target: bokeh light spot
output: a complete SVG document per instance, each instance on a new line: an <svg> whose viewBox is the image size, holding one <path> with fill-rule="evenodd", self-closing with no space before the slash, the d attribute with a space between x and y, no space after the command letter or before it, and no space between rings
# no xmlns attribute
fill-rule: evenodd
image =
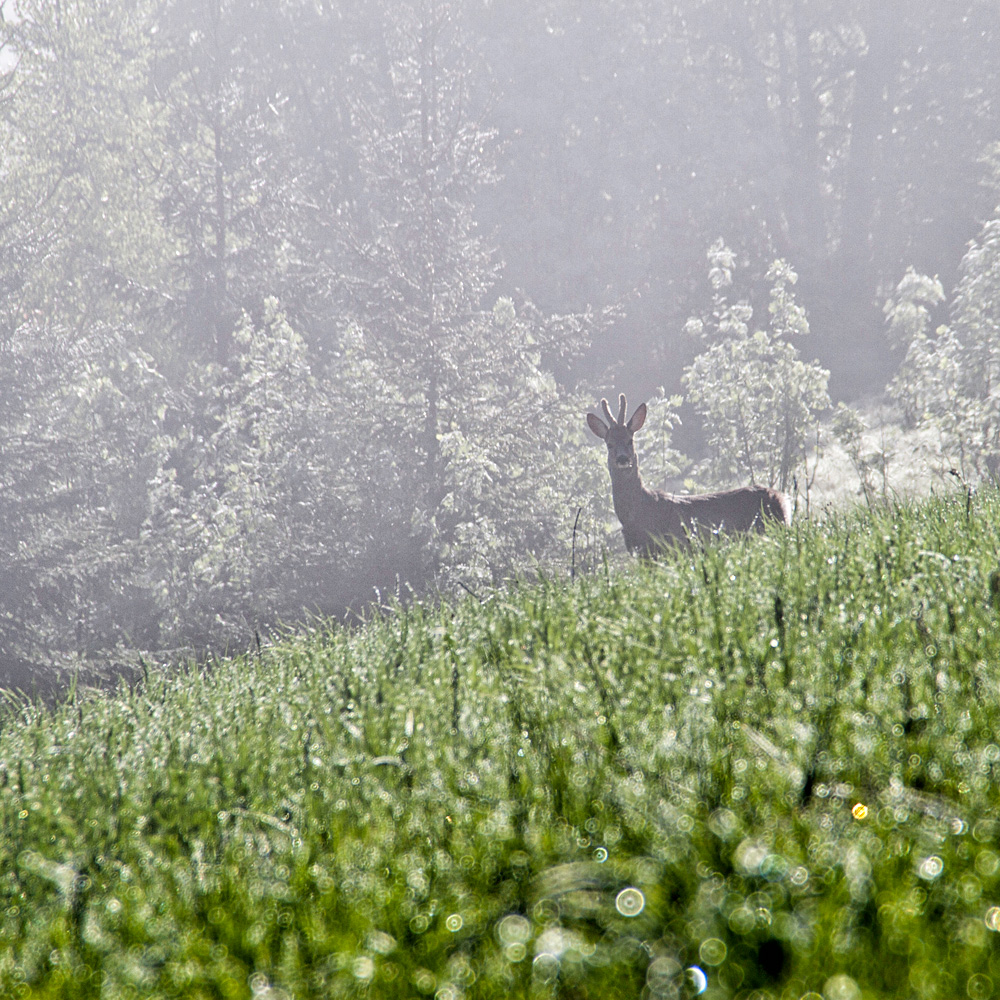
<svg viewBox="0 0 1000 1000"><path fill-rule="evenodd" d="M931 855L922 860L919 866L918 873L920 877L926 880L933 880L937 878L942 874L944 865L942 859L936 855Z"/></svg>
<svg viewBox="0 0 1000 1000"><path fill-rule="evenodd" d="M685 971L685 981L690 992L696 995L703 993L707 989L708 981L705 972L697 966L690 966Z"/></svg>
<svg viewBox="0 0 1000 1000"><path fill-rule="evenodd" d="M993 981L989 976L982 974L974 974L967 980L966 990L970 1000L988 1000L993 995L994 987Z"/></svg>
<svg viewBox="0 0 1000 1000"><path fill-rule="evenodd" d="M710 966L718 966L725 960L728 950L726 944L721 939L713 937L704 940L699 949L699 955L703 963Z"/></svg>
<svg viewBox="0 0 1000 1000"><path fill-rule="evenodd" d="M634 917L639 915L645 907L645 899L643 893L635 887L629 887L622 890L618 894L615 902L616 908L621 915L628 917Z"/></svg>
<svg viewBox="0 0 1000 1000"><path fill-rule="evenodd" d="M853 978L845 974L838 974L828 978L824 984L822 993L826 1000L861 1000L861 991Z"/></svg>

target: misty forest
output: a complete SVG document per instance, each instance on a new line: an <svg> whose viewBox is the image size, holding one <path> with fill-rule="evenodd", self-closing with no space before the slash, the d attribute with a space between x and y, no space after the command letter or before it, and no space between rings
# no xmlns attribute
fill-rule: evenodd
<svg viewBox="0 0 1000 1000"><path fill-rule="evenodd" d="M894 470L919 463L925 487L973 486L1000 471L1000 11L993 0L248 0L3 0L0 4L0 686L21 686L191 650L246 648L271 626L355 610L393 595L486 592L517 574L586 572L623 552L603 455L583 419L602 396L649 402L649 419L637 444L646 481L680 491L753 483L788 491L801 519L821 510L836 465L854 502L874 508L894 494Z"/></svg>

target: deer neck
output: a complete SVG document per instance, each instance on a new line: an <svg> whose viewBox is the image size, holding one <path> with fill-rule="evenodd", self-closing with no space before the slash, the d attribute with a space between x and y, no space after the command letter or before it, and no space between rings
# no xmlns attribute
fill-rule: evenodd
<svg viewBox="0 0 1000 1000"><path fill-rule="evenodd" d="M616 515L622 524L626 524L632 521L637 514L640 505L644 497L648 492L642 482L639 472L637 462L624 468L613 465L608 465L611 473L613 504Z"/></svg>

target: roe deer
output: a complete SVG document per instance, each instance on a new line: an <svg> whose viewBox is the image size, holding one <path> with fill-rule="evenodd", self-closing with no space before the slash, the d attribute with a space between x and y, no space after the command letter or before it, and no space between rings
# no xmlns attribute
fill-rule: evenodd
<svg viewBox="0 0 1000 1000"><path fill-rule="evenodd" d="M626 396L621 394L618 420L613 418L606 398L600 401L608 424L590 412L586 415L591 431L606 442L615 513L622 524L624 540L628 551L652 558L669 542L687 544L689 535L698 531L727 532L763 531L767 519L786 525L792 523L789 499L781 492L761 486L751 486L713 493L693 495L675 495L645 488L639 474L633 436L642 427L646 417L646 404L640 404L626 424Z"/></svg>

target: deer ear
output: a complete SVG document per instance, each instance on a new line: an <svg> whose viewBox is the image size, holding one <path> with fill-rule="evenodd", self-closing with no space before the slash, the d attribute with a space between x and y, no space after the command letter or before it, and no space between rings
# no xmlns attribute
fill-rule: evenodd
<svg viewBox="0 0 1000 1000"><path fill-rule="evenodd" d="M608 432L608 428L595 414L587 413L587 423L594 434L602 439L606 438Z"/></svg>
<svg viewBox="0 0 1000 1000"><path fill-rule="evenodd" d="M639 405L633 413L627 425L627 429L631 432L634 433L642 427L645 421L647 413L646 404L644 403Z"/></svg>

